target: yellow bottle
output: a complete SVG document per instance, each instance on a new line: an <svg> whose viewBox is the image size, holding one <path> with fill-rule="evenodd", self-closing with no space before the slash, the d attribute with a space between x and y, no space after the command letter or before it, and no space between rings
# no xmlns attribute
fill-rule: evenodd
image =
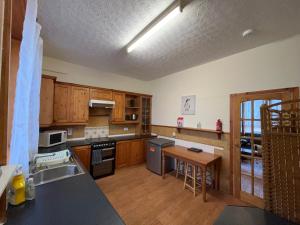
<svg viewBox="0 0 300 225"><path fill-rule="evenodd" d="M22 172L22 168L20 166L16 171L16 173L11 183L10 189L9 192L9 203L12 205L18 205L24 202L25 202L25 180L24 176Z"/></svg>

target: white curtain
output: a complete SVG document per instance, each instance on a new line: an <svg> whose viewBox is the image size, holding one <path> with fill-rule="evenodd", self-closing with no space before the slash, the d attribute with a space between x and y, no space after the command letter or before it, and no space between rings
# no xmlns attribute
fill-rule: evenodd
<svg viewBox="0 0 300 225"><path fill-rule="evenodd" d="M40 92L42 70L43 42L40 35L41 26L36 22L37 14L37 0L27 0L27 4L24 24L23 27L23 37L20 49L20 58L16 86L16 93L14 105L14 109L12 133L9 164L21 164L23 168L23 172L27 175L29 171L29 161L38 149L39 125Z"/></svg>

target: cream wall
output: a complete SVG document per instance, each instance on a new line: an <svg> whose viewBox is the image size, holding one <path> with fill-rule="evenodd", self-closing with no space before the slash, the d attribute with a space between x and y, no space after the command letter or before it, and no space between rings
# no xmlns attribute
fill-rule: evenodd
<svg viewBox="0 0 300 225"><path fill-rule="evenodd" d="M102 73L96 70L82 66L70 63L56 59L44 56L43 61L43 74L51 75L56 76L58 81L68 82L73 83L100 87L109 88L120 90L136 92L145 93L150 93L147 90L147 82L127 77L109 73Z"/></svg>
<svg viewBox="0 0 300 225"><path fill-rule="evenodd" d="M181 115L180 110L181 96L190 95L196 95L196 115L184 116L184 126L191 127L196 127L199 121L202 128L215 129L215 123L218 118L222 118L225 131L229 131L229 95L233 93L243 92L286 87L300 86L300 35L278 42L273 43L243 52L215 61L183 71L149 82L148 85L151 89L153 96L153 116L152 123L162 125L176 125L177 117Z"/></svg>

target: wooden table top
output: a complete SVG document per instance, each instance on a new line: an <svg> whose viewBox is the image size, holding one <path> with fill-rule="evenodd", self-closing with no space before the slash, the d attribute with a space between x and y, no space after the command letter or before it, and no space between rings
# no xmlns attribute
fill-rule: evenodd
<svg viewBox="0 0 300 225"><path fill-rule="evenodd" d="M165 155L167 155L179 158L196 163L196 164L200 164L205 166L208 165L221 158L221 156L215 154L204 152L200 152L200 153L189 151L186 147L178 146L173 146L169 147L163 148L163 151Z"/></svg>

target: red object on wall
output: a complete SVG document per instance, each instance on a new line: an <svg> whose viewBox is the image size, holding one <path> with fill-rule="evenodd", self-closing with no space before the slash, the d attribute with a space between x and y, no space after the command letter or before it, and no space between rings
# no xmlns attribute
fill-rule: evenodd
<svg viewBox="0 0 300 225"><path fill-rule="evenodd" d="M216 123L216 131L222 131L222 122L219 118Z"/></svg>
<svg viewBox="0 0 300 225"><path fill-rule="evenodd" d="M177 127L183 127L183 123L184 119L183 117L178 117L177 122Z"/></svg>

